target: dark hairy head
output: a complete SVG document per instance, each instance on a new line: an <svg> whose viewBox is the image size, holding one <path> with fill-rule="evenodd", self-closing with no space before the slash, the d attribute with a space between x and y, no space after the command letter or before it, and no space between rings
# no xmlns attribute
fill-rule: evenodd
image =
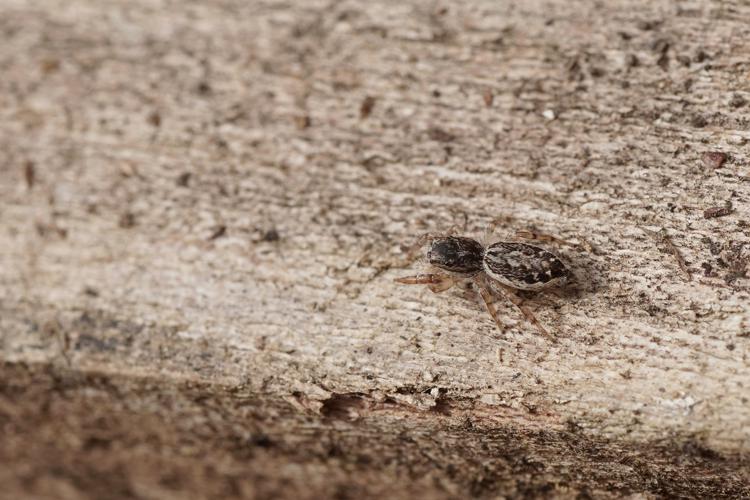
<svg viewBox="0 0 750 500"><path fill-rule="evenodd" d="M432 265L444 270L456 273L469 274L473 274L482 270L482 264L484 253L484 247L478 242L470 238L460 237L443 237L434 240L427 254L428 261Z"/></svg>

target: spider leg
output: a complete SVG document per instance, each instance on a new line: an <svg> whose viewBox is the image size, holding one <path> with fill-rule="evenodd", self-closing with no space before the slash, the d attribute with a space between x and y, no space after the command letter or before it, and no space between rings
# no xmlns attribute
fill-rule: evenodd
<svg viewBox="0 0 750 500"><path fill-rule="evenodd" d="M573 243L548 234L540 233L530 230L518 230L516 233L516 237L524 239L555 243L556 244L578 248L582 248L589 252L593 252L592 246L583 237L578 237L581 243Z"/></svg>
<svg viewBox="0 0 750 500"><path fill-rule="evenodd" d="M529 322L535 325L541 333L552 341L556 343L557 339L546 330L528 307L524 305L524 301L513 292L509 287L499 284L498 288L500 292L518 308Z"/></svg>
<svg viewBox="0 0 750 500"><path fill-rule="evenodd" d="M453 236L462 232L466 233L466 227L468 223L468 216L464 215L464 223L462 228L457 224L452 225L445 231L438 235L444 237L447 236Z"/></svg>
<svg viewBox="0 0 750 500"><path fill-rule="evenodd" d="M440 283L428 285L428 288L434 293L440 293L449 289L455 284L455 280L451 278L446 276Z"/></svg>
<svg viewBox="0 0 750 500"><path fill-rule="evenodd" d="M517 230L516 233L516 237L524 239L540 241L547 242L551 242L562 245L577 246L577 245L556 237L548 234L540 233L530 230Z"/></svg>
<svg viewBox="0 0 750 500"><path fill-rule="evenodd" d="M514 219L512 216L500 216L493 219L488 223L484 230L482 237L482 242L489 242L494 235L497 230L498 226L502 225L506 226L512 223Z"/></svg>
<svg viewBox="0 0 750 500"><path fill-rule="evenodd" d="M499 319L496 308L495 308L490 290L478 274L473 280L476 284L490 316L491 316L499 330L503 333L505 329L503 324L502 325Z"/></svg>
<svg viewBox="0 0 750 500"><path fill-rule="evenodd" d="M405 261L407 266L413 262L417 259L422 248L426 243L438 236L434 233L426 233L421 235L420 235L412 245L410 245L406 251L406 257Z"/></svg>
<svg viewBox="0 0 750 500"><path fill-rule="evenodd" d="M401 284L407 284L411 285L416 284L423 284L428 285L428 288L434 293L439 293L449 289L455 284L455 279L449 276L441 274L418 274L420 275L408 276L395 279L394 281Z"/></svg>

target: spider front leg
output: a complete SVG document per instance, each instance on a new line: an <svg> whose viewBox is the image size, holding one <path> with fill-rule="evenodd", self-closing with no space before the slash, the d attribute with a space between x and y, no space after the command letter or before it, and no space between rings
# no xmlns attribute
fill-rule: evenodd
<svg viewBox="0 0 750 500"><path fill-rule="evenodd" d="M408 285L423 284L428 285L428 288L434 293L439 293L449 289L455 284L455 279L449 276L442 274L433 273L429 274L422 274L394 279L394 281L401 284L410 284Z"/></svg>

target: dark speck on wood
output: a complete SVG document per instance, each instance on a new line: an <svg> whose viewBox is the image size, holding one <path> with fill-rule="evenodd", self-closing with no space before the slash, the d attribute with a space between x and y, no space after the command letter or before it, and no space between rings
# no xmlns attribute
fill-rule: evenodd
<svg viewBox="0 0 750 500"><path fill-rule="evenodd" d="M437 127L433 127L428 130L428 135L430 139L441 142L450 142L455 140L456 136L448 132L441 128Z"/></svg>
<svg viewBox="0 0 750 500"><path fill-rule="evenodd" d="M702 160L705 166L716 169L721 167L727 159L727 154L720 152L707 152L702 155Z"/></svg>
<svg viewBox="0 0 750 500"><path fill-rule="evenodd" d="M733 212L732 204L728 200L724 206L710 208L704 211L704 218L708 219L720 217L728 215Z"/></svg>

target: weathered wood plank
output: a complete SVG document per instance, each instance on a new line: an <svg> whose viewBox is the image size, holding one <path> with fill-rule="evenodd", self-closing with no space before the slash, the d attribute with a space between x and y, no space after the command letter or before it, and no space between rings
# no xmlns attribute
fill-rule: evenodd
<svg viewBox="0 0 750 500"><path fill-rule="evenodd" d="M748 43L750 8L740 2L478 2L460 5L382 0L371 2L121 2L3 0L0 9L0 357L9 362L52 364L72 373L96 373L239 386L248 393L275 401L295 401L299 411L316 413L352 393L361 417L375 421L370 408L391 400L424 413L448 407L450 422L467 417L484 428L560 433L576 429L576 439L613 440L630 449L663 441L675 451L692 442L740 468L750 450L747 242ZM579 277L579 289L530 301L539 318L560 340L554 345L536 333L509 305L500 305L508 330L499 333L470 289L439 294L394 284L405 249L419 234L456 225L479 237L493 218L504 221L498 238L528 226L572 240L586 238L594 252L559 249ZM437 430L448 424L439 418L428 423ZM644 484L628 491L659 491Z"/></svg>

